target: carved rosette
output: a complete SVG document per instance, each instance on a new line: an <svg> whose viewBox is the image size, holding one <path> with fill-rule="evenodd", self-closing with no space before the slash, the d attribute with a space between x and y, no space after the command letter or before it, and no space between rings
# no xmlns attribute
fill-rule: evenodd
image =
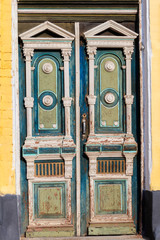
<svg viewBox="0 0 160 240"><path fill-rule="evenodd" d="M51 63L44 63L42 67L43 72L47 74L51 73L53 71L53 67Z"/></svg>
<svg viewBox="0 0 160 240"><path fill-rule="evenodd" d="M108 61L106 62L104 67L107 72L111 72L115 70L115 66L114 62L110 61Z"/></svg>
<svg viewBox="0 0 160 240"><path fill-rule="evenodd" d="M53 98L49 95L45 95L42 100L43 104L46 106L51 106L53 102Z"/></svg>
<svg viewBox="0 0 160 240"><path fill-rule="evenodd" d="M115 97L113 93L109 92L105 94L104 99L106 102L107 103L109 104L114 103L115 99Z"/></svg>

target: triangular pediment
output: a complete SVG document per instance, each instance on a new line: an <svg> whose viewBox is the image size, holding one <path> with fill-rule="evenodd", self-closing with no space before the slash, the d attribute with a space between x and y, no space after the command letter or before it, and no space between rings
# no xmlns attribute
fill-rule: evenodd
<svg viewBox="0 0 160 240"><path fill-rule="evenodd" d="M99 25L91 29L84 33L85 37L92 37L103 36L103 33L103 32L107 32L107 30L110 31L110 30L114 33L114 32L117 33L117 34L115 34L116 37L117 35L118 34L118 36L129 37L135 38L139 35L138 34L122 25L112 20L108 20L110 21L106 21L106 22ZM107 35L105 34L104 34L105 37ZM114 34L113 34L112 34L113 37Z"/></svg>
<svg viewBox="0 0 160 240"><path fill-rule="evenodd" d="M21 34L20 35L21 39L25 39L42 38L62 38L69 39L74 38L74 34L73 34L58 26L48 21L45 22ZM48 34L45 36L46 32Z"/></svg>

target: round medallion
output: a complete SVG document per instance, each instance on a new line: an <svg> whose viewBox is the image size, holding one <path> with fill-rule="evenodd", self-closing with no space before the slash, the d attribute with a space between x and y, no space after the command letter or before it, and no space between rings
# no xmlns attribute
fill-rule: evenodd
<svg viewBox="0 0 160 240"><path fill-rule="evenodd" d="M43 104L46 106L51 106L53 102L53 100L52 96L49 95L45 95L42 100Z"/></svg>
<svg viewBox="0 0 160 240"><path fill-rule="evenodd" d="M51 110L55 107L57 103L57 99L55 94L53 92L49 91L46 91L40 94L42 95L39 96L39 100L38 100L41 107L42 108L46 110Z"/></svg>
<svg viewBox="0 0 160 240"><path fill-rule="evenodd" d="M114 71L115 67L115 66L114 62L110 61L108 61L106 62L104 67L106 71L110 72Z"/></svg>
<svg viewBox="0 0 160 240"><path fill-rule="evenodd" d="M111 108L117 105L117 104L119 100L119 96L116 90L108 88L109 89L105 89L102 93L101 92L100 99L102 103L105 107Z"/></svg>
<svg viewBox="0 0 160 240"><path fill-rule="evenodd" d="M42 67L43 72L47 74L51 73L53 71L53 67L51 63L44 63Z"/></svg>
<svg viewBox="0 0 160 240"><path fill-rule="evenodd" d="M110 104L114 102L115 101L115 97L113 93L109 92L107 92L104 97L104 99L106 102L106 103Z"/></svg>

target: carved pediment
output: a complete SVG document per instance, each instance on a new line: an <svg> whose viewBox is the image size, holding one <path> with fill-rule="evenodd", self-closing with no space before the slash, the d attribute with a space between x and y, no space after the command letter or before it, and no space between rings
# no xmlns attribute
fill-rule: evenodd
<svg viewBox="0 0 160 240"><path fill-rule="evenodd" d="M91 48L120 48L129 47L133 48L134 44L134 39L137 38L138 34L122 25L112 20L110 20L97 26L85 32L84 35L87 41L87 45L88 49Z"/></svg>
<svg viewBox="0 0 160 240"><path fill-rule="evenodd" d="M75 35L58 26L48 21L45 22L21 34L20 35L21 39L23 40L46 39L46 38L51 39L55 39L59 38L64 39L73 40L74 36Z"/></svg>
<svg viewBox="0 0 160 240"><path fill-rule="evenodd" d="M112 30L113 32L113 33L115 32L115 37L119 36L133 38L133 39L137 37L138 35L138 34L122 25L112 20L110 20L95 27L84 33L84 34L86 38L91 37L102 37L104 32L108 30ZM114 34L112 34L112 38L113 36ZM105 35L104 35L105 37L107 36ZM109 35L108 37L110 37Z"/></svg>

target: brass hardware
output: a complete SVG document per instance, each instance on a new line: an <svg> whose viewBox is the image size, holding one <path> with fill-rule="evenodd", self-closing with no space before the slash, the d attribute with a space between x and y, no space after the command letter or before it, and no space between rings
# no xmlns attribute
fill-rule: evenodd
<svg viewBox="0 0 160 240"><path fill-rule="evenodd" d="M82 116L82 137L83 139L86 138L86 116L85 112Z"/></svg>

